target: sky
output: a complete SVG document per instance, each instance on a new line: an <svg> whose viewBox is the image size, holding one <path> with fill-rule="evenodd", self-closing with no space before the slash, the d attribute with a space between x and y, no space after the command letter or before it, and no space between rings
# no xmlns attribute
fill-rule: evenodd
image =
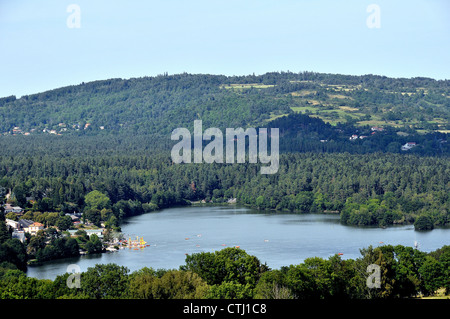
<svg viewBox="0 0 450 319"><path fill-rule="evenodd" d="M118 1L88 0L0 0L0 97L14 95L18 97L83 82L116 78L124 79L162 74L193 73L235 75L260 74L277 71L333 73L355 75L371 74L408 78L422 76L437 79L450 79L450 0L256 0L122 0Z"/></svg>

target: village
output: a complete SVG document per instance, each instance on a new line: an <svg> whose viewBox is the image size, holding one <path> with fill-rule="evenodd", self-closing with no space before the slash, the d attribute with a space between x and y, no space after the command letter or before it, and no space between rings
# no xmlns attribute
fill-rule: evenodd
<svg viewBox="0 0 450 319"><path fill-rule="evenodd" d="M69 236L72 238L76 238L84 234L90 239L93 234L100 240L102 247L99 252L113 252L125 247L134 248L141 248L146 246L146 242L139 238L133 239L129 238L125 241L124 235L120 232L110 230L102 223L100 228L96 226L88 220L84 220L81 213L74 212L63 215L70 218L71 224L64 230L59 228L55 225L47 226L40 222L31 220L23 217L25 212L23 208L19 206L14 206L7 202L3 207L5 219L5 223L11 233L12 237L25 244L32 237L38 235L38 232L48 230L52 228L58 232L60 232L65 236ZM80 247L79 254L82 255L87 254L86 250Z"/></svg>
<svg viewBox="0 0 450 319"><path fill-rule="evenodd" d="M61 135L66 132L73 131L86 130L90 130L95 129L91 123L85 123L84 125L80 124L67 124L62 122L52 127L46 127L42 129L34 128L27 130L22 128L18 126L13 127L12 130L1 133L3 135L22 135L27 136L40 133L48 134L53 135ZM95 128L101 130L105 130L105 125L101 125Z"/></svg>

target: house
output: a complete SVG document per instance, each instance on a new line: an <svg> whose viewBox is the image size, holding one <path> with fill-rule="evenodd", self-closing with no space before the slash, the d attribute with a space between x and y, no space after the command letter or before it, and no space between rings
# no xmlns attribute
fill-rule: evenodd
<svg viewBox="0 0 450 319"><path fill-rule="evenodd" d="M7 226L10 228L14 229L12 230L16 230L20 229L20 225L19 222L9 219L6 219L5 221Z"/></svg>
<svg viewBox="0 0 450 319"><path fill-rule="evenodd" d="M103 238L103 230L105 229L99 228L97 229L82 229L88 234L86 235L90 236L94 234L98 236L99 238ZM78 230L68 230L71 236L74 236L75 234Z"/></svg>
<svg viewBox="0 0 450 319"><path fill-rule="evenodd" d="M23 230L27 229L30 225L34 223L34 221L25 219L21 219L17 222L19 223L19 228L17 229Z"/></svg>
<svg viewBox="0 0 450 319"><path fill-rule="evenodd" d="M374 132L378 132L376 131L380 132L384 130L382 127L373 127L370 129Z"/></svg>
<svg viewBox="0 0 450 319"><path fill-rule="evenodd" d="M44 225L38 222L34 222L26 228L24 228L24 231L30 233L32 235L36 235L39 230L43 230L44 229Z"/></svg>
<svg viewBox="0 0 450 319"><path fill-rule="evenodd" d="M6 214L12 212L17 213L15 214L19 214L23 212L23 209L21 207L17 206L12 206L12 205L7 203L5 206L4 213Z"/></svg>
<svg viewBox="0 0 450 319"><path fill-rule="evenodd" d="M408 142L402 146L401 149L402 151L406 151L409 150L417 145L415 142Z"/></svg>
<svg viewBox="0 0 450 319"><path fill-rule="evenodd" d="M353 140L354 140L358 139L358 135L353 135L348 139Z"/></svg>
<svg viewBox="0 0 450 319"><path fill-rule="evenodd" d="M72 221L73 224L80 224L80 216L78 216L82 214L74 214L76 213L72 214L69 213L65 214L65 215L70 217Z"/></svg>

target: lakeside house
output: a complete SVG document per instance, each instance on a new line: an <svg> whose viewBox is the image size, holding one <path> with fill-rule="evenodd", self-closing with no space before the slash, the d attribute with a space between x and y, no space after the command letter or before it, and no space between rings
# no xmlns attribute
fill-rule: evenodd
<svg viewBox="0 0 450 319"><path fill-rule="evenodd" d="M102 228L99 228L95 229L81 229L86 232L87 235L90 236L93 234L97 235L100 239L103 238L103 233L104 229ZM75 236L75 233L80 229L77 229L73 230L68 230L71 236Z"/></svg>

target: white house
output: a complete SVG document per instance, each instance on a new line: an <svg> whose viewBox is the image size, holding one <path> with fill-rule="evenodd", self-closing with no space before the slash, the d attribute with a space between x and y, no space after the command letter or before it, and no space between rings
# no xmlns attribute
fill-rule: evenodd
<svg viewBox="0 0 450 319"><path fill-rule="evenodd" d="M36 235L39 230L43 230L44 229L44 225L40 223L36 222L34 222L34 223L30 225L26 228L24 228L24 231L30 233L32 235Z"/></svg>
<svg viewBox="0 0 450 319"><path fill-rule="evenodd" d="M412 148L416 146L416 143L414 142L409 142L405 144L401 147L402 152L403 151L406 151L411 149Z"/></svg>
<svg viewBox="0 0 450 319"><path fill-rule="evenodd" d="M16 230L20 229L20 225L19 222L9 219L6 219L6 225L15 230Z"/></svg>

